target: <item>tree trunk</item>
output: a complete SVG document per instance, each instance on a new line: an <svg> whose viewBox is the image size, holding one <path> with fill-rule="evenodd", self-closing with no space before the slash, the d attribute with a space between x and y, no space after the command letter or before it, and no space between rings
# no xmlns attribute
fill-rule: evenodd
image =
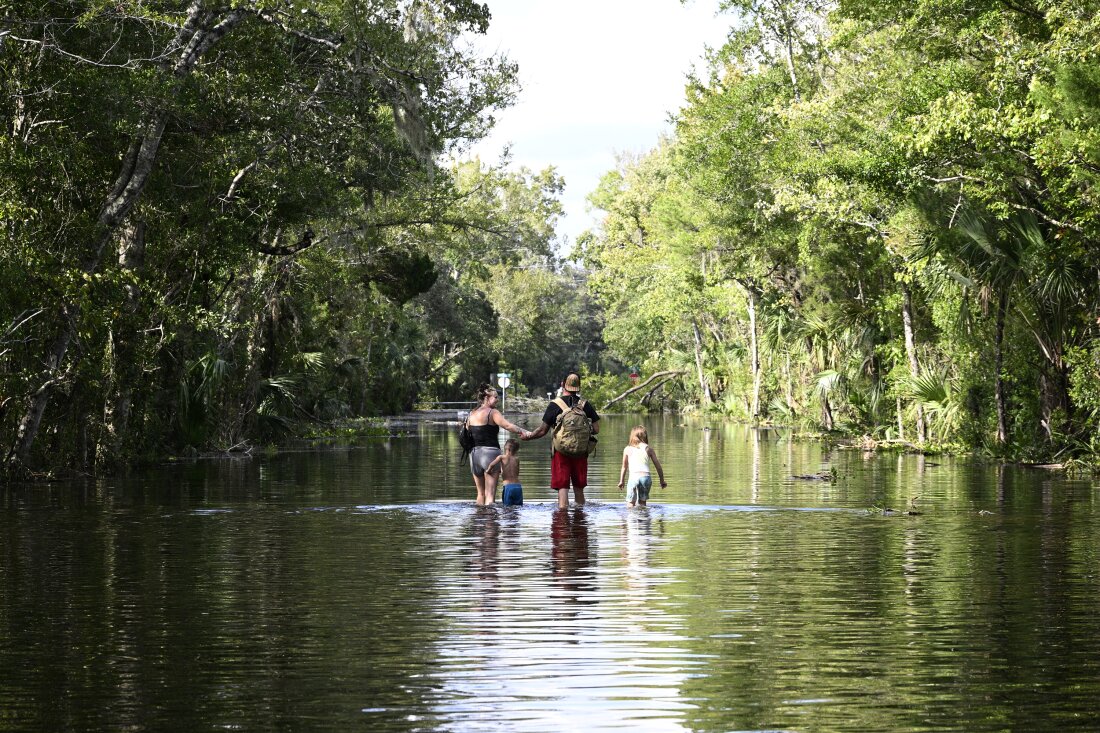
<svg viewBox="0 0 1100 733"><path fill-rule="evenodd" d="M761 368L760 364L756 301L756 293L750 288L746 288L749 320L750 324L750 349L751 369L753 380L753 388L750 413L753 423L759 423L760 412Z"/></svg>
<svg viewBox="0 0 1100 733"><path fill-rule="evenodd" d="M1068 370L1058 344L1053 344L1052 357L1047 363L1040 376L1040 409L1041 413L1040 424L1046 434L1049 441L1053 443L1057 432L1064 431L1065 425L1056 425L1055 416L1060 410L1064 419L1071 419L1071 403L1069 395L1069 385Z"/></svg>
<svg viewBox="0 0 1100 733"><path fill-rule="evenodd" d="M46 380L30 397L27 409L17 428L16 438L6 458L8 469L24 466L37 433L52 390L61 379L59 372L61 363L68 349L71 339L75 332L75 322L76 314L63 307L61 316L65 324L55 338L47 355L45 372ZM72 308L78 312L78 308Z"/></svg>
<svg viewBox="0 0 1100 733"><path fill-rule="evenodd" d="M123 317L116 329L112 329L110 340L111 352L109 356L110 386L104 408L105 441L97 452L97 462L109 462L118 459L122 454L128 434L132 402L133 386L140 377L140 367L137 363L136 333ZM136 272L144 263L145 243L145 223L140 221L124 226L119 239L118 260L120 268L127 272ZM136 284L127 284L124 288L126 295L125 313L132 314L138 310L140 291Z"/></svg>
<svg viewBox="0 0 1100 733"><path fill-rule="evenodd" d="M97 221L99 234L83 267L85 274L92 274L98 269L104 249L114 236L117 229L136 203L149 179L169 116L169 109L161 107L149 112L139 137L133 140L122 160L120 171L113 188L104 202ZM9 468L25 463L38 432L43 414L55 387L59 382L59 372L82 315L78 306L66 304L61 307L62 327L53 340L47 358L46 381L30 396L25 414L19 425L16 440L8 454L7 463ZM182 80L191 73L203 54L243 19L243 10L232 10L215 26L202 28L217 19L197 1L189 5L187 19L165 54L180 50L176 62L170 69L174 82L167 97L173 100L183 88Z"/></svg>
<svg viewBox="0 0 1100 733"><path fill-rule="evenodd" d="M784 56L795 102L800 102L801 98L798 80L793 60L794 50L794 23L786 8L780 6L779 9L782 21L782 27L780 31L780 40L784 48Z"/></svg>
<svg viewBox="0 0 1100 733"><path fill-rule="evenodd" d="M1005 390L1003 374L1003 347L1006 311L1008 303L1008 292L1002 292L999 297L996 317L995 336L995 395L997 415L997 426L996 443L1003 446L1007 440L1007 416Z"/></svg>
<svg viewBox="0 0 1100 733"><path fill-rule="evenodd" d="M912 323L912 302L911 293L907 284L902 284L903 303L902 307L903 325L906 351L912 376L917 379L920 375L920 369L916 351L914 331ZM926 427L924 419L923 407L918 401L916 426L918 443L923 443L927 441Z"/></svg>
<svg viewBox="0 0 1100 733"><path fill-rule="evenodd" d="M898 429L898 436L899 440L904 441L905 439L905 433L901 398L899 395L896 399L896 413Z"/></svg>
<svg viewBox="0 0 1100 733"><path fill-rule="evenodd" d="M694 340L694 352L697 370L698 379L700 386L704 408L709 408L713 403L712 395L704 374L702 356L702 342L700 333L696 323L693 319L692 325Z"/></svg>
<svg viewBox="0 0 1100 733"><path fill-rule="evenodd" d="M263 347L260 354L259 373L262 378L269 379L277 375L279 371L279 348L278 339L283 317L282 307L283 297L289 277L289 261L278 261L274 267L274 279L267 293L266 300L262 314Z"/></svg>

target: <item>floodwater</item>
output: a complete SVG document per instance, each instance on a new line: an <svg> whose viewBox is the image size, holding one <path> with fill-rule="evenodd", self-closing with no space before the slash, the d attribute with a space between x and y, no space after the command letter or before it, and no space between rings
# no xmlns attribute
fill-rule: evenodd
<svg viewBox="0 0 1100 733"><path fill-rule="evenodd" d="M944 731L1100 730L1100 489L1094 481L1072 481L1039 469L1005 468L959 459L868 455L789 440L785 432L673 417L644 418L670 483L644 508L626 509L616 487L622 445L637 416L607 416L591 466L587 506L557 511L548 488L549 438L522 446L525 506L476 508L470 472L459 463L453 425L412 423L406 435L344 448L320 447L271 455L169 464L124 480L0 489L0 731L351 731Z"/></svg>

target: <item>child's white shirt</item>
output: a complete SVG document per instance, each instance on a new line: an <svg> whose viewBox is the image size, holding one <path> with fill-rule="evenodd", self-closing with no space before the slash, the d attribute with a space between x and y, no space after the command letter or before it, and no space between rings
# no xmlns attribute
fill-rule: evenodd
<svg viewBox="0 0 1100 733"><path fill-rule="evenodd" d="M650 475L650 465L648 453L648 445L644 443L640 443L636 446L627 446L623 451L627 455L629 472L632 475Z"/></svg>

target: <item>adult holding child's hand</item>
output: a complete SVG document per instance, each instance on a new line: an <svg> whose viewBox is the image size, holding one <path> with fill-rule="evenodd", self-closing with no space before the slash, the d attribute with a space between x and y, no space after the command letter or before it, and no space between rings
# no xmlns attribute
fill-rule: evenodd
<svg viewBox="0 0 1100 733"><path fill-rule="evenodd" d="M531 440L540 438L550 432L554 433L551 461L551 489L557 492L559 508L566 508L568 504L568 490L572 484L576 503L580 505L585 503L584 489L587 485L588 456L596 443L595 435L599 432L599 416L593 406L580 396L580 376L571 372L562 382L561 396L550 402L543 416L542 424L530 436Z"/></svg>
<svg viewBox="0 0 1100 733"><path fill-rule="evenodd" d="M501 427L526 439L530 437L530 433L507 420L496 407L498 400L497 389L484 382L477 391L478 406L473 409L467 419L467 426L474 440L474 446L470 453L471 470L477 494L476 505L494 504L495 493L500 471L499 463L491 468L496 458L501 455L498 436Z"/></svg>

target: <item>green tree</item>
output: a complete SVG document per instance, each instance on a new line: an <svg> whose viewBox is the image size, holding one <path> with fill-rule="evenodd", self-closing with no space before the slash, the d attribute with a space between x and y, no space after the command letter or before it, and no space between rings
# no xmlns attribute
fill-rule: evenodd
<svg viewBox="0 0 1100 733"><path fill-rule="evenodd" d="M302 272L298 255L321 247L345 252L374 247L371 263L351 265L372 278L371 290L396 301L425 286L393 275L418 259L398 239L375 246L379 203L434 189L446 175L433 170L432 159L486 130L492 110L510 101L515 68L503 59L472 56L461 36L486 30L488 9L475 3L442 0L411 3L248 4L225 7L196 2L186 7L55 2L11 6L0 57L11 93L5 97L4 178L10 181L1 210L12 245L4 254L5 286L26 273L27 288L6 289L4 313L39 313L19 327L21 342L5 354L4 394L21 395L22 407L6 459L10 467L26 465L53 397L65 397L48 416L56 436L72 430L114 452L127 440L129 421L160 421L163 414L176 414L174 388L208 352L231 366L224 393L226 402L255 407L260 382L278 377L284 314ZM155 388L130 389L156 373ZM14 403L9 402L4 424L12 426Z"/></svg>

